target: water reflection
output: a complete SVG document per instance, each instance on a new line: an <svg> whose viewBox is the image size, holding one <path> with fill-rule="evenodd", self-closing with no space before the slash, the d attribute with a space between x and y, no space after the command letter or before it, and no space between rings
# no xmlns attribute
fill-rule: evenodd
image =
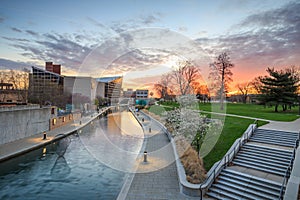
<svg viewBox="0 0 300 200"><path fill-rule="evenodd" d="M80 139L90 153L98 160L111 168L121 171L128 172L135 172L135 167L134 169L136 159L140 152L143 144L144 138L143 130L130 112L122 112L120 113L115 113L111 114L106 118L102 118L97 126L95 132L89 132L92 134L84 134L80 135Z"/></svg>
<svg viewBox="0 0 300 200"><path fill-rule="evenodd" d="M67 163L65 157L64 159L64 155L71 141L70 137L67 137L63 138L58 141L57 140L56 149L56 153L58 156L51 170L51 177L54 179L63 179L70 174L71 170L71 169Z"/></svg>
<svg viewBox="0 0 300 200"><path fill-rule="evenodd" d="M103 155L110 158L109 160L119 159L125 162L121 155L119 155L113 150L130 152L136 155L142 146L142 141L134 139L121 133L120 129L113 127L110 120L114 119L109 117L97 120L91 125L85 127L81 133L72 135L45 147L8 161L0 164L0 199L116 199L124 181L125 173L108 167L108 163L102 161L98 156ZM104 141L110 141L109 143Z"/></svg>

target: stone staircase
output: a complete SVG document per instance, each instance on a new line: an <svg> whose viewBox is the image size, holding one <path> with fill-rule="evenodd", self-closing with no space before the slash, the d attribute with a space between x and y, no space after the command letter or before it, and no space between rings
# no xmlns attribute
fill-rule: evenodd
<svg viewBox="0 0 300 200"><path fill-rule="evenodd" d="M257 129L257 130L252 136L250 139L251 142L256 142L268 144L275 145L290 147L294 147L296 141L299 135L298 133L282 131L271 130L263 129Z"/></svg>
<svg viewBox="0 0 300 200"><path fill-rule="evenodd" d="M284 176L289 165L292 155L293 152L291 150L287 150L279 149L268 147L249 144L245 144L240 150L232 162L235 166L236 165L257 170L281 176Z"/></svg>
<svg viewBox="0 0 300 200"><path fill-rule="evenodd" d="M210 187L207 195L215 199L251 199L255 200L260 199L278 199L279 194L281 189L281 184L276 182L239 172L228 169L223 169L221 173L218 178L217 182Z"/></svg>
<svg viewBox="0 0 300 200"><path fill-rule="evenodd" d="M290 147L294 147L297 141L299 143L299 134L291 132L267 130L265 129L257 129L249 139L250 143L246 143L242 146L229 165L232 166L236 166L245 169L250 169L258 172L259 173L271 174L283 179L286 175L287 170L293 158L293 148L287 148ZM271 180L248 174L245 172L236 171L234 167L228 167L224 168L211 186L206 194L208 198L219 199L279 199L282 185L282 182L276 182Z"/></svg>

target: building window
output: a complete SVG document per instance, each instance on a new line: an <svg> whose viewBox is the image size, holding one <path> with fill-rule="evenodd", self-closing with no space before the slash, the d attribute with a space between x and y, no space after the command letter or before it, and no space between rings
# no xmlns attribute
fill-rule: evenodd
<svg viewBox="0 0 300 200"><path fill-rule="evenodd" d="M52 125L56 125L56 118L53 118L52 121Z"/></svg>
<svg viewBox="0 0 300 200"><path fill-rule="evenodd" d="M55 114L55 108L51 108L51 114Z"/></svg>
<svg viewBox="0 0 300 200"><path fill-rule="evenodd" d="M65 117L63 117L62 120L62 122L65 122Z"/></svg>

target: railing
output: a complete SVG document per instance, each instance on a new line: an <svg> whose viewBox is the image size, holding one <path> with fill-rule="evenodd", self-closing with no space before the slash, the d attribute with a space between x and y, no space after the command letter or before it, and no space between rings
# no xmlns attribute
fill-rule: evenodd
<svg viewBox="0 0 300 200"><path fill-rule="evenodd" d="M222 169L226 168L234 157L235 157L237 153L244 144L248 141L250 137L255 131L257 127L257 120L255 120L254 124L256 125L254 126L253 127L252 125L250 135L248 131L245 132L239 139L238 143L233 147L230 148L233 148L229 153L225 154L223 158L218 162L217 166L215 166L213 172L211 173L210 174L203 183L201 183L199 188L200 192L200 200L202 200L203 193L202 190L210 186L205 184L208 184L205 182L209 182L211 178L212 180L211 184L212 183L218 175ZM204 186L205 185L207 186Z"/></svg>
<svg viewBox="0 0 300 200"><path fill-rule="evenodd" d="M300 136L300 132L299 130L297 141L296 139L295 144L293 148L293 153L291 157L291 159L288 166L284 177L282 183L280 191L279 198L278 198L279 200L283 199L284 191L286 186L292 170L295 157L296 153L296 149L297 149L299 145Z"/></svg>
<svg viewBox="0 0 300 200"><path fill-rule="evenodd" d="M40 108L40 105L39 105L33 104L35 105L24 105L20 106L22 105L17 106L5 107L0 107L0 112L9 111L21 110L36 109Z"/></svg>

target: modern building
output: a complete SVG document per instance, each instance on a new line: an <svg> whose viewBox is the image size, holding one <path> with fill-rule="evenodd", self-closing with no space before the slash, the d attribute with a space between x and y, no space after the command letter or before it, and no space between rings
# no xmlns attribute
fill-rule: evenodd
<svg viewBox="0 0 300 200"><path fill-rule="evenodd" d="M136 97L134 98L139 99L148 99L148 92L150 91L146 90L143 90L140 89L136 90Z"/></svg>
<svg viewBox="0 0 300 200"><path fill-rule="evenodd" d="M115 76L113 77L104 77L98 78L96 79L97 83L97 86L96 95L101 97L109 99L112 104L118 103L121 95L121 91L123 78L122 76Z"/></svg>
<svg viewBox="0 0 300 200"><path fill-rule="evenodd" d="M68 94L72 95L72 101L78 103L83 102L86 104L93 104L96 97L100 97L105 98L111 103L118 103L120 98L123 76L106 77L96 78L80 76L61 76L61 65L56 65L51 62L46 62L45 65L46 70L41 69L36 67L32 67L32 72L29 77L29 94L31 103L36 103L45 104L48 100L51 105L51 100L57 96L64 94Z"/></svg>
<svg viewBox="0 0 300 200"><path fill-rule="evenodd" d="M79 94L90 99L91 103L96 97L96 89L97 83L95 79L91 77L75 76L65 76L64 79L64 92L67 92L71 94Z"/></svg>
<svg viewBox="0 0 300 200"><path fill-rule="evenodd" d="M59 74L52 71L49 71L45 70L32 66L32 73L29 74L29 98L30 102L44 104L49 99L54 96L60 95L63 94L63 89L64 77Z"/></svg>

